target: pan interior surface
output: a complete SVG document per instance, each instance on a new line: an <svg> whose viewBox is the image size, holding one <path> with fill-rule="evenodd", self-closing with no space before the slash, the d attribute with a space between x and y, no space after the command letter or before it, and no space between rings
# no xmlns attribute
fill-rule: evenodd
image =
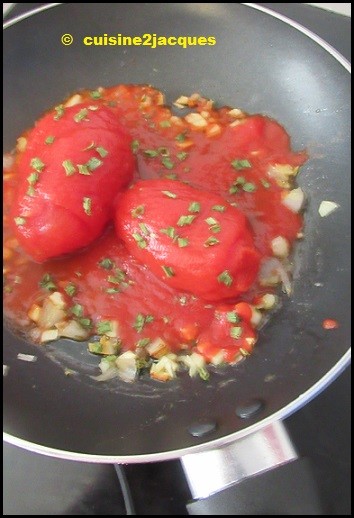
<svg viewBox="0 0 354 518"><path fill-rule="evenodd" d="M280 418L297 409L340 373L349 359L350 313L350 74L340 61L319 44L290 25L266 13L241 4L86 4L84 11L79 4L69 3L44 10L9 27L4 34L4 151L10 151L19 135L47 109L77 89L128 83L149 83L165 92L168 105L182 94L200 93L219 103L241 108L250 113L261 113L279 121L292 137L292 147L297 150L306 148L310 158L299 174L298 182L307 195L305 218L305 238L297 246L295 256L294 292L262 330L253 355L237 366L214 370L208 383L183 376L165 386L145 378L131 386L117 380L101 385L89 378L92 371L83 347L64 342L45 351L16 336L8 329L4 330L4 364L10 368L4 380L4 429L7 440L46 453L87 460L135 462L170 458L237 439L276 417ZM104 34L138 36L149 34L184 36L215 36L217 45L196 47L86 46L82 44L83 37ZM319 217L318 208L323 199L339 203L339 209L326 218ZM321 324L326 317L336 319L341 325L334 331L323 331ZM20 362L17 353L37 355L35 363ZM74 42L69 46L61 45L62 34L73 34ZM65 376L63 365L80 371L77 376ZM245 418L239 408L257 408Z"/></svg>

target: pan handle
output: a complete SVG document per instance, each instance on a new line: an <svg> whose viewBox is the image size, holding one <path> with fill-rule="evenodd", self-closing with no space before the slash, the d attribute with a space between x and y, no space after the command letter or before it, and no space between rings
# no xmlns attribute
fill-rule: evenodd
<svg viewBox="0 0 354 518"><path fill-rule="evenodd" d="M181 462L194 500L187 505L188 513L194 515L294 515L300 514L317 515L326 514L321 507L318 491L312 474L311 467L307 459L299 459L284 426L281 422L275 422L259 431L231 444L217 449L182 457Z"/></svg>

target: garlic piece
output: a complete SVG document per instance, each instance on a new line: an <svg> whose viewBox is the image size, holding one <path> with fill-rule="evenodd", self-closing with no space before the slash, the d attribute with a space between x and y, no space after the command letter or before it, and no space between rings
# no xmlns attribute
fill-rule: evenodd
<svg viewBox="0 0 354 518"><path fill-rule="evenodd" d="M323 201L322 201L319 207L318 211L321 217L325 217L327 216L339 208L339 206L337 203L330 201L325 200Z"/></svg>

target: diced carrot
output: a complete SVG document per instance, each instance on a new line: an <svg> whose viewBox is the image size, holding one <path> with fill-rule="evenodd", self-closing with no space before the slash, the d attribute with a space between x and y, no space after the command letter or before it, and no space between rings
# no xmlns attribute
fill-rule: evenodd
<svg viewBox="0 0 354 518"><path fill-rule="evenodd" d="M189 324L180 329L180 334L183 339L187 341L191 341L196 339L198 332L198 326L195 324Z"/></svg>
<svg viewBox="0 0 354 518"><path fill-rule="evenodd" d="M235 310L237 314L238 314L240 318L246 321L250 321L252 317L252 309L250 305L248 303L244 302L240 302L235 305Z"/></svg>

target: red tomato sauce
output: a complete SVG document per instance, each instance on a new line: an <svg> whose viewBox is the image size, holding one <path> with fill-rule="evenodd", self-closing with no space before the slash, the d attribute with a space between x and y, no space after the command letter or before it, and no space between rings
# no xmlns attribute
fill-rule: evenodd
<svg viewBox="0 0 354 518"><path fill-rule="evenodd" d="M322 326L325 330L329 330L336 329L339 327L339 323L336 320L327 318L329 319L327 319L323 320L322 325Z"/></svg>
<svg viewBox="0 0 354 518"><path fill-rule="evenodd" d="M274 286L261 286L257 279L248 292L233 299L208 302L191 293L178 291L158 278L143 264L137 261L117 238L111 222L103 234L85 248L70 255L49 260L41 264L34 261L21 249L10 221L10 213L18 183L17 164L16 159L4 168L4 271L5 275L4 296L5 316L18 328L27 333L34 327L27 314L33 302L41 304L49 293L38 284L49 273L57 291L63 292L68 308L78 304L82 309L80 317L91 320L91 334L95 335L97 322L111 320L118 321L122 351L135 350L140 340L159 337L168 342L170 352L198 352L210 361L222 352L222 361L233 362L251 352L256 340L255 324L251 322L255 307L264 294L274 292ZM261 115L248 115L231 111L228 107L214 108L211 102L196 95L189 97L187 104L200 118L195 120L172 114L179 112L164 106L161 92L149 86L122 85L104 90L94 100L94 105L103 105L112 112L131 137L136 161L133 183L140 179L168 179L186 183L193 187L222 197L246 215L253 233L255 245L262 259L273 257L271 241L278 236L284 237L291 247L302 229L302 216L290 210L281 202L292 185L280 182L268 172L272 167L280 165L296 168L302 165L307 157L305 152L292 152L288 133L275 121ZM80 92L81 102L92 101L92 92ZM64 289L69 285L75 285L75 294L68 295ZM143 317L142 325L137 325L137 316ZM101 266L106 258L106 267Z"/></svg>

